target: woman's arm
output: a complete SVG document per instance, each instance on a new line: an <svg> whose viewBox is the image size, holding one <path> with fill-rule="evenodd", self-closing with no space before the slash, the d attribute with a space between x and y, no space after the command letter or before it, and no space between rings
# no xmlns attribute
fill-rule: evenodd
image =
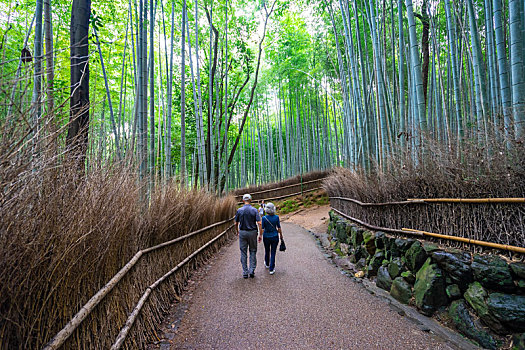
<svg viewBox="0 0 525 350"><path fill-rule="evenodd" d="M283 238L282 230L279 226L279 228L277 228L278 233L279 233L281 241Z"/></svg>

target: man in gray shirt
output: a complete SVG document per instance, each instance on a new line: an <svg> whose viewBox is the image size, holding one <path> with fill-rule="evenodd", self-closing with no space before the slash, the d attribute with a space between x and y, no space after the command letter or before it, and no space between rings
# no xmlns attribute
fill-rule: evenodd
<svg viewBox="0 0 525 350"><path fill-rule="evenodd" d="M238 209L236 214L235 219L241 254L241 262L243 270L243 277L246 278L250 277L253 278L255 277L257 241L260 243L262 239L262 235L261 218L257 209L250 205L252 199L250 194L245 194L243 197L244 206ZM247 264L247 252L248 248L250 253L249 270Z"/></svg>

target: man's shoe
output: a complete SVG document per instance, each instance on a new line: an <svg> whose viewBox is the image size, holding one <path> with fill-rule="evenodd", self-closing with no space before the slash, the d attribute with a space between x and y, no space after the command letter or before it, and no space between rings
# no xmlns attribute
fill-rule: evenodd
<svg viewBox="0 0 525 350"><path fill-rule="evenodd" d="M254 273L250 273L249 277L252 278L256 277L255 276L255 274Z"/></svg>
<svg viewBox="0 0 525 350"><path fill-rule="evenodd" d="M242 278L247 279L248 277L248 275L246 274L242 276L244 277Z"/></svg>
<svg viewBox="0 0 525 350"><path fill-rule="evenodd" d="M269 274L270 273L272 276L275 272L275 268L274 270L270 270Z"/></svg>

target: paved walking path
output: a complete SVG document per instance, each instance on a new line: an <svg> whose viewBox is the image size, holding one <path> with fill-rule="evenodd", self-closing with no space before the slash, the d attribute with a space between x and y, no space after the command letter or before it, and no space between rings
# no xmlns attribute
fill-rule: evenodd
<svg viewBox="0 0 525 350"><path fill-rule="evenodd" d="M276 273L271 276L265 268L263 260L264 248L260 243L257 255L258 265L255 279L243 279L239 258L238 240L225 247L196 290L173 343L172 349L398 349L450 349L443 341L419 329L416 325L393 310L385 303L365 290L362 286L343 275L333 265L329 264L317 246L312 235L299 226L283 222L283 231L288 249L285 253L277 252Z"/></svg>

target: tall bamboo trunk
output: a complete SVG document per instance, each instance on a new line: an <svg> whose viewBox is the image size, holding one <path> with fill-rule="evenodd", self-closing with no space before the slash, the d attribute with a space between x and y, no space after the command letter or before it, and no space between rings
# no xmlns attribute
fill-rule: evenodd
<svg viewBox="0 0 525 350"><path fill-rule="evenodd" d="M516 140L522 140L525 136L525 74L523 48L523 30L524 20L521 15L522 11L520 1L518 0L509 0L510 32L510 58L511 76L512 98L512 106L514 118L514 128Z"/></svg>
<svg viewBox="0 0 525 350"><path fill-rule="evenodd" d="M91 0L73 0L70 33L70 71L71 69L70 82L71 95L70 102L70 121L66 141L72 155L77 159L79 168L84 170L84 164L88 145L89 119L89 43L88 39L89 33L89 21L91 10Z"/></svg>

